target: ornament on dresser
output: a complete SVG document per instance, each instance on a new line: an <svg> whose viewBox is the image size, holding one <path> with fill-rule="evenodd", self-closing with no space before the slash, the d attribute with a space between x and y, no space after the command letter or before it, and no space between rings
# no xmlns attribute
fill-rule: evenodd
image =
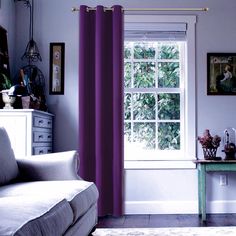
<svg viewBox="0 0 236 236"><path fill-rule="evenodd" d="M45 84L45 80L43 74L39 68L34 65L27 65L20 69L18 74L13 79L8 76L4 73L0 73L0 92L2 95L2 100L5 104L4 109L22 108L29 109L29 108L38 110L47 111L47 107L44 92Z"/></svg>
<svg viewBox="0 0 236 236"><path fill-rule="evenodd" d="M2 99L5 104L4 109L13 109L13 105L17 98L18 97L23 96L27 94L25 87L18 84L13 85L13 83L11 79L7 74L2 72L1 74L0 72L0 92L2 95Z"/></svg>
<svg viewBox="0 0 236 236"><path fill-rule="evenodd" d="M202 146L204 157L204 159L208 160L212 160L221 159L220 157L216 157L217 150L220 145L221 139L221 137L217 135L213 136L210 133L209 129L206 129L204 132L202 137L198 136L198 140Z"/></svg>
<svg viewBox="0 0 236 236"><path fill-rule="evenodd" d="M9 90L3 90L1 91L2 95L2 101L4 102L5 106L4 105L3 109L14 109L12 105L14 104L16 98L14 96L10 96L9 94Z"/></svg>
<svg viewBox="0 0 236 236"><path fill-rule="evenodd" d="M18 77L15 78L16 82L21 84L25 87L27 92L27 96L21 98L22 102L22 107L27 109L28 108L40 110L45 111L47 111L47 107L46 102L44 90L45 90L45 80L44 76L42 72L37 66L33 65L28 65L23 67L22 67L19 72Z"/></svg>
<svg viewBox="0 0 236 236"><path fill-rule="evenodd" d="M3 70L0 74L0 92L2 95L2 101L4 102L5 106L2 108L7 109L13 109L12 105L15 101L15 97L13 96L9 96L9 90L12 85L12 83L10 79L7 75L8 74L3 72Z"/></svg>
<svg viewBox="0 0 236 236"><path fill-rule="evenodd" d="M235 159L236 147L236 132L235 128L226 128L224 131L224 149L221 151L225 153L225 158L226 160L230 160Z"/></svg>

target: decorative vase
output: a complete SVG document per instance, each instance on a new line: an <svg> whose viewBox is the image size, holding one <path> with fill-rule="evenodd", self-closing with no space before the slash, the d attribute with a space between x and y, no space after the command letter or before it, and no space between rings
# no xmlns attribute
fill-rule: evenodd
<svg viewBox="0 0 236 236"><path fill-rule="evenodd" d="M22 96L21 98L22 104L22 108L25 109L29 109L30 107L30 96Z"/></svg>
<svg viewBox="0 0 236 236"><path fill-rule="evenodd" d="M14 109L12 106L16 99L16 98L15 96L11 96L8 94L9 90L3 90L1 91L2 95L2 99L5 104L6 105L2 108L5 109Z"/></svg>
<svg viewBox="0 0 236 236"><path fill-rule="evenodd" d="M217 148L218 147L214 148L204 148L203 146L203 149L204 159L209 160L214 160L216 158Z"/></svg>

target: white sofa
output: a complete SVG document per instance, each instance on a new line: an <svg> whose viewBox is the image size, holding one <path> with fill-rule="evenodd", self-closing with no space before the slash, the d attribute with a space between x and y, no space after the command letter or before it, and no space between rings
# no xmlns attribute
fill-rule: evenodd
<svg viewBox="0 0 236 236"><path fill-rule="evenodd" d="M4 128L0 127L0 236L6 236L10 235L19 236L58 236L63 235L67 236L71 235L84 236L90 235L95 228L97 221L97 207L98 191L94 183L82 180L77 174L78 166L78 156L76 151L71 151L55 153L43 155L37 155L20 159L15 158L7 133Z"/></svg>

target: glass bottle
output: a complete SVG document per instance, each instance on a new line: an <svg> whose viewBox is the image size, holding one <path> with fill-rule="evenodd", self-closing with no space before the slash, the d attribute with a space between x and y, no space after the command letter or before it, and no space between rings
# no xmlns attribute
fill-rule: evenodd
<svg viewBox="0 0 236 236"><path fill-rule="evenodd" d="M224 130L224 148L223 152L225 152L225 159L229 159L230 160L235 159L236 145L236 132L235 128L233 128L229 127Z"/></svg>

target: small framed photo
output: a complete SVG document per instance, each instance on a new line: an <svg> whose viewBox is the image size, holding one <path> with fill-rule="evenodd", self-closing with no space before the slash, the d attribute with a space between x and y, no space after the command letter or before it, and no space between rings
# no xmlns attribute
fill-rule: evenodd
<svg viewBox="0 0 236 236"><path fill-rule="evenodd" d="M236 53L207 53L207 95L236 95Z"/></svg>
<svg viewBox="0 0 236 236"><path fill-rule="evenodd" d="M54 43L50 43L50 70L49 89L49 94L52 95L63 95L64 93L64 74L65 54L65 43L57 42L52 42Z"/></svg>

